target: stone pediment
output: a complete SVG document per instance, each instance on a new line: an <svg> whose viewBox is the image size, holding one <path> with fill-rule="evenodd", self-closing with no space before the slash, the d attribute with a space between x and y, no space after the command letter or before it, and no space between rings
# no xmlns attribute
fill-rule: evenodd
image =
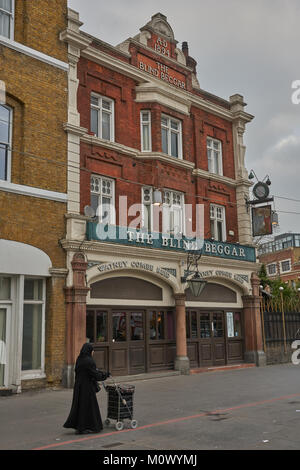
<svg viewBox="0 0 300 470"><path fill-rule="evenodd" d="M151 17L151 21L149 21L146 25L141 28L140 27L140 31L149 31L157 34L158 35L162 35L164 36L173 42L178 43L175 40L173 31L170 25L167 21L167 17L161 13L157 13Z"/></svg>

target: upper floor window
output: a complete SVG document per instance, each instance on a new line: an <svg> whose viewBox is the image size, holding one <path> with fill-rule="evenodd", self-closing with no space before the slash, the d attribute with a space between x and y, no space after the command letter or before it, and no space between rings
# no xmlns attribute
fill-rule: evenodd
<svg viewBox="0 0 300 470"><path fill-rule="evenodd" d="M215 205L211 204L210 207L210 221L211 237L215 239L217 241L226 241L226 233L225 212L225 208L222 206Z"/></svg>
<svg viewBox="0 0 300 470"><path fill-rule="evenodd" d="M11 155L11 147L12 125L12 109L5 105L0 105L0 179L5 180L10 180Z"/></svg>
<svg viewBox="0 0 300 470"><path fill-rule="evenodd" d="M109 141L114 141L114 101L110 99L96 94L91 94L91 130L96 136Z"/></svg>
<svg viewBox="0 0 300 470"><path fill-rule="evenodd" d="M169 233L173 235L184 234L184 194L177 192L168 190L164 190L163 193L163 228L162 226L163 233Z"/></svg>
<svg viewBox="0 0 300 470"><path fill-rule="evenodd" d="M287 260L281 261L280 266L281 264L281 271L282 273L287 272L291 270L291 260L289 259Z"/></svg>
<svg viewBox="0 0 300 470"><path fill-rule="evenodd" d="M178 120L162 114L161 119L161 123L162 145L162 152L174 157L182 159L182 129L181 122Z"/></svg>
<svg viewBox="0 0 300 470"><path fill-rule="evenodd" d="M14 0L0 0L0 35L8 38L12 38L13 34L13 6Z"/></svg>
<svg viewBox="0 0 300 470"><path fill-rule="evenodd" d="M115 213L114 180L110 179L100 176L96 175L92 175L91 180L91 205L95 211L97 217L100 223L107 224L115 224Z"/></svg>
<svg viewBox="0 0 300 470"><path fill-rule="evenodd" d="M143 110L142 112L141 110L141 150L144 151L151 151L152 147L151 140L151 112L147 110Z"/></svg>
<svg viewBox="0 0 300 470"><path fill-rule="evenodd" d="M222 154L222 146L221 141L208 137L207 140L207 149L208 167L208 171L216 174L223 175Z"/></svg>
<svg viewBox="0 0 300 470"><path fill-rule="evenodd" d="M277 268L276 263L272 263L272 264L267 265L268 274L271 275L275 275L277 272Z"/></svg>

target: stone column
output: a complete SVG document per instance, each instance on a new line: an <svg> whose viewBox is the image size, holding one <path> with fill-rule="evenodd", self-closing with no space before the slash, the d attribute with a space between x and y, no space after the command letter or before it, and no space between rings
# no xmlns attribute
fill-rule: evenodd
<svg viewBox="0 0 300 470"><path fill-rule="evenodd" d="M187 356L186 326L185 298L185 294L175 294L176 316L176 357L174 365L174 369L179 371L183 374L188 375L190 371L190 367L189 360Z"/></svg>
<svg viewBox="0 0 300 470"><path fill-rule="evenodd" d="M251 277L252 289L252 295L243 296L244 312L245 347L245 361L254 363L258 366L262 366L266 365L266 356L263 347L263 342L261 318L259 291L259 286L260 282L258 276L253 272Z"/></svg>
<svg viewBox="0 0 300 470"><path fill-rule="evenodd" d="M250 216L246 203L246 199L249 199L249 188L253 184L248 181L248 173L245 164L245 159L246 147L244 144L243 138L245 130L245 125L253 120L253 116L243 111L246 104L244 101L243 96L237 94L230 97L230 107L233 117L233 139L235 168L235 178L237 183L236 192L239 241L242 244L253 244L252 240Z"/></svg>
<svg viewBox="0 0 300 470"><path fill-rule="evenodd" d="M87 267L87 263L83 254L81 253L76 253L71 263L73 271L73 286L65 288L66 304L66 315L67 319L66 330L66 367L64 377L64 385L67 387L73 387L74 383L74 368L76 360L82 346L86 341L86 299L89 289L86 285L85 275Z"/></svg>

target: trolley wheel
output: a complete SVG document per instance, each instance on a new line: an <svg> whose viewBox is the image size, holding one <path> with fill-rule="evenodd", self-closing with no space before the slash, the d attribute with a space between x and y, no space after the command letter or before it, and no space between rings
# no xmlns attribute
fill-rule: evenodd
<svg viewBox="0 0 300 470"><path fill-rule="evenodd" d="M133 429L137 428L138 424L139 423L135 420L132 420L130 424L132 429Z"/></svg>
<svg viewBox="0 0 300 470"><path fill-rule="evenodd" d="M118 421L115 426L115 427L117 431L121 431L124 427L124 423L120 421Z"/></svg>
<svg viewBox="0 0 300 470"><path fill-rule="evenodd" d="M106 426L107 425L110 425L110 419L107 418L105 421Z"/></svg>

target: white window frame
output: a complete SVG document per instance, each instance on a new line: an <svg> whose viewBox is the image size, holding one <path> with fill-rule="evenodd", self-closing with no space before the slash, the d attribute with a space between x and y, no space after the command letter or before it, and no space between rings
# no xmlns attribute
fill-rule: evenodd
<svg viewBox="0 0 300 470"><path fill-rule="evenodd" d="M42 305L42 327L41 336L42 334L41 343L41 367L38 369L26 370L22 370L22 357L23 345L21 348L21 380L27 380L45 377L45 319L46 297L46 279L41 277L27 276L21 276L21 282L23 282L23 296L22 321L22 339L23 337L24 315L24 304L38 305ZM42 300L24 300L24 287L26 279L42 280L43 291L42 294Z"/></svg>
<svg viewBox="0 0 300 470"><path fill-rule="evenodd" d="M10 183L11 181L11 154L12 142L13 122L13 108L7 105L1 104L0 105L1 106L9 110L9 120L10 118L9 127L9 135L8 142L0 142L0 145L3 145L7 147L7 163L6 161L7 166L6 173L7 173L6 178L5 180L0 179L0 181L6 181Z"/></svg>
<svg viewBox="0 0 300 470"><path fill-rule="evenodd" d="M223 167L222 146L222 141L216 139L209 136L207 136L207 154L208 166L208 170L210 173L217 174L221 176L223 175ZM218 152L218 172L215 166L215 159L213 158L209 158L209 151L214 152ZM214 143L218 144L219 148L218 150L214 148ZM213 142L211 143L213 144L209 145L209 141Z"/></svg>
<svg viewBox="0 0 300 470"><path fill-rule="evenodd" d="M289 258L290 259L281 260L280 263L280 273L284 274L290 272L291 272L292 268L291 259ZM283 270L282 267L282 263L289 261L287 262L289 262L289 266L290 266L289 270Z"/></svg>
<svg viewBox="0 0 300 470"><path fill-rule="evenodd" d="M0 8L0 12L2 12L8 16L10 16L10 25L9 29L10 29L8 37L6 36L2 36L1 34L1 37L6 37L9 39L14 39L14 26L15 8L15 0L12 0L12 11L10 12L4 9Z"/></svg>
<svg viewBox="0 0 300 470"><path fill-rule="evenodd" d="M91 122L90 127L92 132L92 109L96 110L98 114L98 127L96 135L97 137L110 142L115 142L115 127L114 123L115 121L114 104L114 100L105 96L100 95L95 93L91 93L90 102L90 110L91 108L90 116ZM105 140L102 136L102 116L103 112L110 114L110 138ZM110 111L102 107L102 101L104 100L110 102L111 106ZM92 98L98 99L98 105L92 104Z"/></svg>
<svg viewBox="0 0 300 470"><path fill-rule="evenodd" d="M153 188L149 186L144 186L141 188L142 194L142 216L141 229L146 231L148 232L152 232L153 230ZM145 206L149 207L150 215L150 220L148 219L147 225L145 220L146 216L146 211ZM145 201L145 196L144 192L145 190L149 190L149 201ZM150 227L148 226L148 222L150 222Z"/></svg>
<svg viewBox="0 0 300 470"><path fill-rule="evenodd" d="M214 240L218 241L225 242L227 238L226 229L226 213L225 206L214 204L210 204L210 232L211 230L211 223L213 220L214 226L214 233L211 233L211 237L215 239ZM218 221L222 222L222 240L218 240L218 228L217 223ZM218 209L221 209L222 213L222 219L218 218ZM214 213L212 217L212 208L214 209Z"/></svg>
<svg viewBox="0 0 300 470"><path fill-rule="evenodd" d="M167 155L168 155L174 158L183 159L182 150L182 125L181 121L177 119L165 114L161 114L161 130L164 129L167 131ZM178 156L172 155L171 138L172 133L175 133L178 137ZM175 121L178 125L178 130L173 129L171 126L171 121ZM167 125L162 124L162 119L166 119L167 121ZM162 147L162 151L163 153L163 149Z"/></svg>
<svg viewBox="0 0 300 470"><path fill-rule="evenodd" d="M141 151L144 152L151 152L152 150L152 146L151 125L151 111L149 110L141 110L140 113L140 122L141 142ZM145 148L144 136L144 132L143 131L146 126L147 129L149 145L149 148ZM148 117L147 121L143 121L143 116L146 115L146 113Z"/></svg>
<svg viewBox="0 0 300 470"><path fill-rule="evenodd" d="M102 198L105 197L111 199L111 207L109 224L111 225L115 225L116 221L115 200L115 180L101 175L96 174L92 174L91 176L90 187L90 192L91 196L93 194L98 196L98 207L96 215L96 217L99 217L99 207L102 207ZM110 195L106 194L103 194L103 183L104 181L109 182L111 185L111 193ZM99 180L100 184L97 186L101 189L98 191L93 191L92 188L92 178L95 178ZM99 204L99 200L100 198L100 202ZM101 213L101 208L100 211ZM108 222L103 222L106 223Z"/></svg>
<svg viewBox="0 0 300 470"><path fill-rule="evenodd" d="M164 189L162 196L163 200L162 207L163 212L162 221L162 233L176 236L177 235L185 235L185 216L184 197L184 193L167 189ZM180 212L181 226L179 232L175 231L174 220L174 212ZM180 197L180 204L174 203L174 197ZM166 202L167 193L169 193L169 202Z"/></svg>
<svg viewBox="0 0 300 470"><path fill-rule="evenodd" d="M270 262L267 266L267 272L268 276L275 276L277 273L277 263L275 262L271 263ZM275 266L275 271L274 273L270 273L269 271L269 267L271 266Z"/></svg>

